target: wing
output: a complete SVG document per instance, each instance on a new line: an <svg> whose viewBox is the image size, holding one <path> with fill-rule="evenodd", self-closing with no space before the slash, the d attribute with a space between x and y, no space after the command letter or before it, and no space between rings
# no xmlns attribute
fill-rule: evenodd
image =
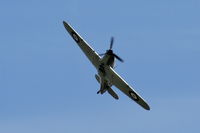
<svg viewBox="0 0 200 133"><path fill-rule="evenodd" d="M101 59L99 55L93 50L87 42L82 39L82 38L70 25L64 21L63 22L65 28L72 37L76 42L81 49L91 62L96 68L97 70L98 68L100 59Z"/></svg>
<svg viewBox="0 0 200 133"><path fill-rule="evenodd" d="M130 88L132 87L127 84L129 83L126 83L124 79L119 76L111 67L106 67L106 70L105 68L107 76L112 83L114 85L119 89L125 94L141 106L145 109L148 110L150 110L150 107L149 106L142 97L138 94L137 93L133 88Z"/></svg>

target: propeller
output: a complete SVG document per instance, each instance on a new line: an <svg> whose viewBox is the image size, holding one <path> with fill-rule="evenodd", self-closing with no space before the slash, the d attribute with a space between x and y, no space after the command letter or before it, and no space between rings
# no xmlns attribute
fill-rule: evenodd
<svg viewBox="0 0 200 133"><path fill-rule="evenodd" d="M106 54L112 55L121 62L124 62L124 60L114 53L113 52L112 47L113 49L114 37L111 37L110 44L110 49L105 52L107 53L100 54L98 55L102 56Z"/></svg>

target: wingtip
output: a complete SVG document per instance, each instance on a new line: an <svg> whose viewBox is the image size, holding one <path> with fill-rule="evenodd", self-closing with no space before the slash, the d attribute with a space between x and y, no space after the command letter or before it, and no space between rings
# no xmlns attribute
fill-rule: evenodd
<svg viewBox="0 0 200 133"><path fill-rule="evenodd" d="M63 19L63 24L66 25L67 24Z"/></svg>
<svg viewBox="0 0 200 133"><path fill-rule="evenodd" d="M69 24L65 21L63 21L63 24L66 30L68 30Z"/></svg>
<svg viewBox="0 0 200 133"><path fill-rule="evenodd" d="M146 110L150 111L150 107L149 106Z"/></svg>
<svg viewBox="0 0 200 133"><path fill-rule="evenodd" d="M145 109L149 111L150 109L149 105L147 104L145 108Z"/></svg>
<svg viewBox="0 0 200 133"><path fill-rule="evenodd" d="M139 104L146 110L150 110L150 107L144 100L142 104Z"/></svg>

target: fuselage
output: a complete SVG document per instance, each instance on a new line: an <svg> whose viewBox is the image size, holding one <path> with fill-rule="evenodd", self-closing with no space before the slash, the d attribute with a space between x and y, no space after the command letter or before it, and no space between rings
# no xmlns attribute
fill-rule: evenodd
<svg viewBox="0 0 200 133"><path fill-rule="evenodd" d="M99 80L100 86L101 84L100 91L98 92L101 92L102 95L108 88L112 86L112 84L106 77L105 66L109 66L113 68L114 66L115 60L114 56L108 53L108 50L107 52L103 57L101 60L101 62L99 66L98 72Z"/></svg>

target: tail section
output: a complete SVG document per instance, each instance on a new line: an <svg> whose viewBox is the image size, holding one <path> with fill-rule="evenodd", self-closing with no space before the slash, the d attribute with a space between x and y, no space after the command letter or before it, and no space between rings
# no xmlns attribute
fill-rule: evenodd
<svg viewBox="0 0 200 133"><path fill-rule="evenodd" d="M117 100L119 99L118 95L113 91L111 87L107 86L104 87L101 85L101 89L97 92L97 94L101 93L102 94L107 90L110 95ZM101 84L101 82L100 80L101 80L99 76L97 75L95 75L96 80Z"/></svg>

